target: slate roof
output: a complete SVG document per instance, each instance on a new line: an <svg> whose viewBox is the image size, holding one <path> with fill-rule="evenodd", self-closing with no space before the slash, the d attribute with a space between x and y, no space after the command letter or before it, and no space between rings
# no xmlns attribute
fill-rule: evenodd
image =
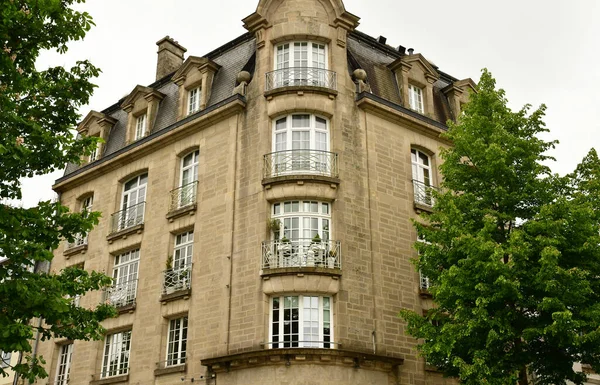
<svg viewBox="0 0 600 385"><path fill-rule="evenodd" d="M367 77L373 95L395 105L401 105L401 98L395 76L387 66L403 54L400 50L380 42L376 39L359 31L354 31L349 34L347 41L348 61L348 70L350 75L357 68L363 68L367 73ZM204 56L212 60L221 66L214 79L210 98L207 108L215 105L230 97L235 86L237 74L242 70L254 72L256 43L254 36L250 33L246 33ZM147 86L157 90L166 96L161 100L152 134L171 126L176 123L178 91L178 86L171 81L172 73ZM125 147L125 139L127 119L127 113L119 108L124 98L102 111L118 121L111 131L102 157L115 153ZM451 110L447 99L441 89L457 80L436 68L441 78L434 83L434 105L435 113L434 120L443 125L451 116ZM65 170L65 177L77 170L80 166L73 164L68 164Z"/></svg>

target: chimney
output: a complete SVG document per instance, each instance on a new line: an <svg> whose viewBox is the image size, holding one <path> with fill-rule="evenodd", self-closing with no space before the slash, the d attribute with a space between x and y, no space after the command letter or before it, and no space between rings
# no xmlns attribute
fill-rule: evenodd
<svg viewBox="0 0 600 385"><path fill-rule="evenodd" d="M158 49L158 53L156 75L156 80L158 80L178 69L184 61L184 54L187 50L176 41L167 36L157 42Z"/></svg>
<svg viewBox="0 0 600 385"><path fill-rule="evenodd" d="M413 55L414 51L414 49L412 48L408 48L408 53L409 55Z"/></svg>
<svg viewBox="0 0 600 385"><path fill-rule="evenodd" d="M402 55L405 55L406 51L406 48L404 46L400 45L397 47L397 51Z"/></svg>
<svg viewBox="0 0 600 385"><path fill-rule="evenodd" d="M377 39L377 41L381 44L386 44L387 38L383 36L379 36Z"/></svg>

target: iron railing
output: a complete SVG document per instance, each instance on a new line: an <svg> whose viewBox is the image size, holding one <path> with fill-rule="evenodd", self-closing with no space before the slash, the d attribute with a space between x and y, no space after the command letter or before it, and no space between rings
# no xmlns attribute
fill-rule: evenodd
<svg viewBox="0 0 600 385"><path fill-rule="evenodd" d="M293 340L287 339L289 340L276 341L261 343L261 345L265 346L269 349L286 348L319 348L332 349L341 347L341 343L330 341L303 341Z"/></svg>
<svg viewBox="0 0 600 385"><path fill-rule="evenodd" d="M317 150L310 150L291 150L274 152L264 155L264 178L275 177L284 175L307 174L323 175L331 177L338 177L338 167L337 154L332 152Z"/></svg>
<svg viewBox="0 0 600 385"><path fill-rule="evenodd" d="M113 285L112 287L105 289L105 302L106 302L116 307L122 307L134 304L136 299L137 285L138 279L132 280Z"/></svg>
<svg viewBox="0 0 600 385"><path fill-rule="evenodd" d="M196 203L198 181L194 181L171 191L170 194L170 202L169 211L173 211L192 205Z"/></svg>
<svg viewBox="0 0 600 385"><path fill-rule="evenodd" d="M128 363L124 364L125 363L112 363L108 365L111 367L104 370L100 373L100 378L104 379L105 378L113 377L123 375L127 375L129 372L129 368ZM121 353L122 354L127 354L127 358L129 356L129 352Z"/></svg>
<svg viewBox="0 0 600 385"><path fill-rule="evenodd" d="M112 214L111 223L111 233L115 233L125 229L139 225L144 223L145 202L143 202L138 204L130 206L125 209L118 212Z"/></svg>
<svg viewBox="0 0 600 385"><path fill-rule="evenodd" d="M63 375L57 375L57 376L55 380L56 381L48 382L47 385L68 385L69 383L69 374L65 374Z"/></svg>
<svg viewBox="0 0 600 385"><path fill-rule="evenodd" d="M81 234L81 233L76 235L74 241L72 242L68 242L67 245L67 250L70 249L88 244L88 238L87 234Z"/></svg>
<svg viewBox="0 0 600 385"><path fill-rule="evenodd" d="M337 76L336 72L320 68L306 67L291 67L273 71L266 73L266 91L289 86L303 86L322 87L334 90L337 90Z"/></svg>
<svg viewBox="0 0 600 385"><path fill-rule="evenodd" d="M183 352L182 351L183 355L182 357L172 358L173 359L157 362L156 363L156 369L164 369L172 367L186 364L186 359L185 352Z"/></svg>
<svg viewBox="0 0 600 385"><path fill-rule="evenodd" d="M180 269L171 269L163 271L163 294L170 294L177 291L190 289L191 285L191 272L192 266L190 265Z"/></svg>
<svg viewBox="0 0 600 385"><path fill-rule="evenodd" d="M341 263L342 259L340 241L324 240L316 242L309 238L307 239L295 239L290 241L282 240L266 241L262 243L262 258L261 269L269 269L291 267L320 267L334 269L341 269Z"/></svg>
<svg viewBox="0 0 600 385"><path fill-rule="evenodd" d="M413 179L414 193L414 199L415 203L427 206L433 207L435 202L434 197L433 191L438 191L438 188Z"/></svg>
<svg viewBox="0 0 600 385"><path fill-rule="evenodd" d="M429 290L430 286L430 282L428 277L422 274L424 273L420 272L419 271L420 281L420 289L425 290Z"/></svg>

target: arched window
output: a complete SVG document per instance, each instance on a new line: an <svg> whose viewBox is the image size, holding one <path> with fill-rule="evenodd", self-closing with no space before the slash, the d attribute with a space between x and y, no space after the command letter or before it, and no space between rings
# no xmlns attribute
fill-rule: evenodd
<svg viewBox="0 0 600 385"><path fill-rule="evenodd" d="M428 206L433 206L433 197L431 192L433 187L432 178L432 174L431 159L428 155L421 151L413 148L411 151L411 156L412 174L414 190L414 199L416 203Z"/></svg>
<svg viewBox="0 0 600 385"><path fill-rule="evenodd" d="M270 169L271 175L275 176L283 174L312 173L331 175L333 171L334 157L329 151L329 123L327 119L313 114L293 114L276 119L273 126L273 146L272 163Z"/></svg>
<svg viewBox="0 0 600 385"><path fill-rule="evenodd" d="M144 222L144 214L148 175L149 174L145 173L132 178L123 185L123 191L121 201L121 210L114 219L118 223L115 223L117 231L141 224Z"/></svg>

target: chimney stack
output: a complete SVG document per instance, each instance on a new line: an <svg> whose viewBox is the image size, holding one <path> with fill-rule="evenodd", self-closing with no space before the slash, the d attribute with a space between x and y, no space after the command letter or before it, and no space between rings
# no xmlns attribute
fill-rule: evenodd
<svg viewBox="0 0 600 385"><path fill-rule="evenodd" d="M175 71L181 66L184 60L184 54L187 50L176 41L167 36L157 42L158 49L158 53L156 75L156 81Z"/></svg>

